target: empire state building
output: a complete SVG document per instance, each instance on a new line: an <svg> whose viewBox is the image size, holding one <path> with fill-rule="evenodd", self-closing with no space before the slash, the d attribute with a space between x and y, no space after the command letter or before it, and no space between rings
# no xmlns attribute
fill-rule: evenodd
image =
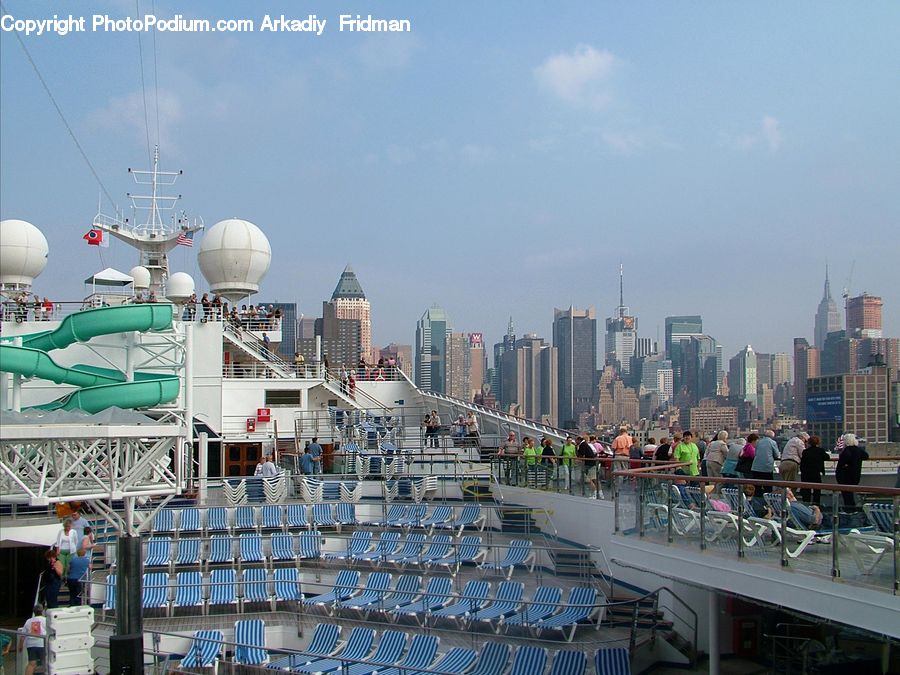
<svg viewBox="0 0 900 675"><path fill-rule="evenodd" d="M829 332L838 331L841 329L841 318L838 308L831 295L829 278L827 265L826 271L823 296L820 302L815 316L814 337L814 343L817 348L823 349L825 344L825 340Z"/></svg>

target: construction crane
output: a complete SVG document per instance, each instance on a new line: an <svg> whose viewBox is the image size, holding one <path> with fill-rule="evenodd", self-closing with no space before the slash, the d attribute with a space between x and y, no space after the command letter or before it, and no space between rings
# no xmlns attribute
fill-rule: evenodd
<svg viewBox="0 0 900 675"><path fill-rule="evenodd" d="M844 300L845 308L849 297L853 274L855 266L855 260L852 260L851 266L849 274L846 282L843 288L842 292L842 296Z"/></svg>

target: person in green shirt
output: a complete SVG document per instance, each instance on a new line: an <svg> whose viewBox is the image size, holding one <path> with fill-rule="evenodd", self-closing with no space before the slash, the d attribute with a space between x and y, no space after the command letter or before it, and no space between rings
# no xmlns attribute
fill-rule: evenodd
<svg viewBox="0 0 900 675"><path fill-rule="evenodd" d="M679 469L679 471L693 476L699 475L699 448L693 441L693 437L690 431L684 432L682 442L674 449L674 457L677 462L686 462L690 465L685 469Z"/></svg>
<svg viewBox="0 0 900 675"><path fill-rule="evenodd" d="M564 489L568 490L570 485L571 473L571 468L573 459L576 455L576 448L573 437L568 436L561 450L561 474L564 478Z"/></svg>
<svg viewBox="0 0 900 675"><path fill-rule="evenodd" d="M526 469L526 486L535 486L537 470L537 459L538 453L532 438L525 436L522 441L522 455Z"/></svg>

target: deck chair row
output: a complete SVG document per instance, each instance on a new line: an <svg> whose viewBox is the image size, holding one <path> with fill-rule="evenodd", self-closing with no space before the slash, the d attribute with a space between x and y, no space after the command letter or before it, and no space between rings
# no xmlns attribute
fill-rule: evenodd
<svg viewBox="0 0 900 675"><path fill-rule="evenodd" d="M483 580L469 580L462 593L452 593L452 580L446 577L431 577L423 590L423 578L416 575L401 575L394 584L392 575L384 572L371 572L363 586L358 570L343 570L338 575L331 589L323 593L304 595L303 605L321 607L332 614L346 611L366 617L375 611L394 621L407 615L421 625L435 625L443 620L470 626L476 622L489 623L496 631L525 630L540 635L542 631L560 631L567 641L571 641L578 626L589 623L597 625L602 617L605 597L593 587L575 587L570 590L567 601L563 604L563 591L558 587L540 586L530 600L523 600L524 584L510 581L501 582L492 596L490 584Z"/></svg>
<svg viewBox="0 0 900 675"><path fill-rule="evenodd" d="M143 575L142 586L142 608L146 610L158 609L165 610L167 614L173 615L176 609L199 608L206 614L211 606L228 606L243 611L246 605L253 603L268 604L274 612L278 602L295 602L301 599L299 575L295 568L275 569L271 578L266 568L248 568L239 573L229 568L213 570L208 576L196 571L179 572L174 575L174 583L167 572L148 572ZM116 611L116 574L111 574L106 579L106 599L102 608L108 611Z"/></svg>

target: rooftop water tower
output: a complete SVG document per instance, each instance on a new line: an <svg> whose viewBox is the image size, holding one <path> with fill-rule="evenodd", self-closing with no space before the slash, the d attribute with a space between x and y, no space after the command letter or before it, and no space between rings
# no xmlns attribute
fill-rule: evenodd
<svg viewBox="0 0 900 675"><path fill-rule="evenodd" d="M0 220L0 292L7 294L18 292L30 292L34 280L46 267L49 249L47 240L41 231L29 222L16 219Z"/></svg>

